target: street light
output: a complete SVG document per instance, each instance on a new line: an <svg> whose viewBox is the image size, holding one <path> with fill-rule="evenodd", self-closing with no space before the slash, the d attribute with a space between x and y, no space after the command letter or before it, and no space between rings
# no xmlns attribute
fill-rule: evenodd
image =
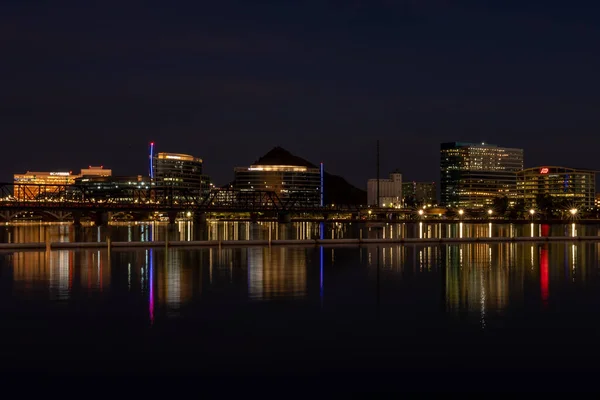
<svg viewBox="0 0 600 400"><path fill-rule="evenodd" d="M493 210L489 209L487 212L490 217L493 213Z"/></svg>
<svg viewBox="0 0 600 400"><path fill-rule="evenodd" d="M424 212L423 208L422 210L421 208L418 212L419 216L423 216Z"/></svg>
<svg viewBox="0 0 600 400"><path fill-rule="evenodd" d="M578 211L577 209L573 208L569 210L573 218L574 218Z"/></svg>
<svg viewBox="0 0 600 400"><path fill-rule="evenodd" d="M535 210L534 209L530 209L529 211L532 221L533 221L535 213Z"/></svg>
<svg viewBox="0 0 600 400"><path fill-rule="evenodd" d="M459 214L462 219L463 214L464 216L464 211L463 209L459 209L458 214L459 212Z"/></svg>

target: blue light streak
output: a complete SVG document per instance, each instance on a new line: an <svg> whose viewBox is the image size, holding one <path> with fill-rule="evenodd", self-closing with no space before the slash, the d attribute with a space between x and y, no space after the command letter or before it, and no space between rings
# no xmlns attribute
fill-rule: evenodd
<svg viewBox="0 0 600 400"><path fill-rule="evenodd" d="M324 286L324 248L321 244L320 249L320 294L321 302L323 298ZM324 239L324 224L322 221L320 224L320 239Z"/></svg>
<svg viewBox="0 0 600 400"><path fill-rule="evenodd" d="M150 323L153 324L154 322L154 291L153 276L154 274L153 249L149 249L149 259L147 271L149 271L149 309Z"/></svg>
<svg viewBox="0 0 600 400"><path fill-rule="evenodd" d="M150 160L149 165L150 176L153 180L154 178L153 157L154 153L154 142L150 143L150 154L149 156Z"/></svg>

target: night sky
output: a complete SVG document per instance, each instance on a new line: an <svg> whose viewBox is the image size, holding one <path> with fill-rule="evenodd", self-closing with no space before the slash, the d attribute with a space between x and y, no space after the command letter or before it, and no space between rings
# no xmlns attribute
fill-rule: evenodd
<svg viewBox="0 0 600 400"><path fill-rule="evenodd" d="M375 140L381 139L381 172L401 168L406 180L438 180L440 141L481 141L525 149L525 166L547 164L600 169L600 97L600 13L593 1L474 1L467 7L450 6L451 0L262 1L240 0L145 2L131 0L75 2L6 0L0 6L0 133L1 137L0 180L12 180L12 173L30 170L74 170L91 165L104 165L118 175L147 174L147 143L155 140L158 151L191 153L204 159L206 172L220 185L232 179L234 166L248 165L277 144L315 163L323 161L329 172L343 175L356 186L365 187L367 178L375 176Z"/></svg>

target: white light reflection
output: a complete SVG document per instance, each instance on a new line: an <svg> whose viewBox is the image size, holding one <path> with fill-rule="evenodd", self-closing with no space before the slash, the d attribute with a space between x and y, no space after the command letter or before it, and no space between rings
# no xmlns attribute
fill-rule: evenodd
<svg viewBox="0 0 600 400"><path fill-rule="evenodd" d="M577 235L576 227L575 223L572 223L571 230L571 235L572 237L576 237Z"/></svg>
<svg viewBox="0 0 600 400"><path fill-rule="evenodd" d="M421 222L419 222L419 238L423 238L423 223Z"/></svg>
<svg viewBox="0 0 600 400"><path fill-rule="evenodd" d="M213 282L213 249L212 246L209 250L209 281L211 285Z"/></svg>
<svg viewBox="0 0 600 400"><path fill-rule="evenodd" d="M530 233L531 237L534 237L534 223L531 223L530 226Z"/></svg>
<svg viewBox="0 0 600 400"><path fill-rule="evenodd" d="M486 291L484 279L484 275L482 272L480 280L480 290L481 294L480 299L480 317L481 329L485 329L486 327L486 322L485 318L486 316L486 309L485 305L486 301Z"/></svg>
<svg viewBox="0 0 600 400"><path fill-rule="evenodd" d="M463 238L463 224L461 221L459 224L459 238Z"/></svg>
<svg viewBox="0 0 600 400"><path fill-rule="evenodd" d="M531 245L530 250L530 258L531 268L533 271L534 267L534 247L535 246Z"/></svg>
<svg viewBox="0 0 600 400"><path fill-rule="evenodd" d="M492 237L492 224L493 223L489 222L488 227L488 237L492 238L490 237Z"/></svg>

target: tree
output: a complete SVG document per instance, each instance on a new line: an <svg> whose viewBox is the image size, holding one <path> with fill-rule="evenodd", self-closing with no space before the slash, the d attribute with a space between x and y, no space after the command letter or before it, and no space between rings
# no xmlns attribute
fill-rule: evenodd
<svg viewBox="0 0 600 400"><path fill-rule="evenodd" d="M549 194L536 194L536 204L539 210L545 214L546 218L551 218L553 215L553 211L555 207L554 200Z"/></svg>
<svg viewBox="0 0 600 400"><path fill-rule="evenodd" d="M509 202L507 197L505 196L500 196L502 197L497 197L493 199L493 207L494 209L499 215L504 216L506 212L508 209Z"/></svg>

